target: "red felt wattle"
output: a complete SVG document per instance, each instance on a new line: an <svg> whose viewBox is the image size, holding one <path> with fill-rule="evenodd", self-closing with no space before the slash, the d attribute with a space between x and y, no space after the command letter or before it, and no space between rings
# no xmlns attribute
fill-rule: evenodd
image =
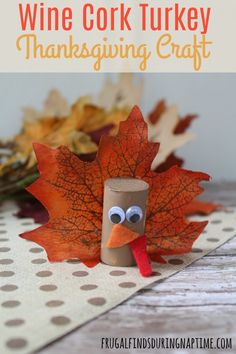
<svg viewBox="0 0 236 354"><path fill-rule="evenodd" d="M145 277L147 277L151 276L153 272L150 260L147 251L147 239L146 235L142 235L144 236L141 236L129 243L129 245L132 251L133 255L135 259L141 275Z"/></svg>

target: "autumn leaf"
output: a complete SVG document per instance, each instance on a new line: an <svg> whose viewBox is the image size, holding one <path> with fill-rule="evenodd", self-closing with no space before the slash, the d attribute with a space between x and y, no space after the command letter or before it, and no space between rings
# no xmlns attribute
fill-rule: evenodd
<svg viewBox="0 0 236 354"><path fill-rule="evenodd" d="M24 107L23 110L23 120L27 122L31 121L37 121L38 119L45 118L52 118L56 117L58 118L67 116L69 113L69 105L67 101L62 95L59 91L54 89L50 91L43 105L43 110L39 111L32 107Z"/></svg>
<svg viewBox="0 0 236 354"><path fill-rule="evenodd" d="M186 131L197 116L195 115L187 115L183 118L179 117L176 106L168 107L166 104L165 100L160 100L156 105L154 109L148 116L148 121L150 129L149 139L152 141L159 141L161 146L161 150L159 154L154 161L152 168L157 172L162 172L175 165L182 166L184 161L181 159L175 156L175 150L185 144L189 141L193 139L194 135L187 133Z"/></svg>
<svg viewBox="0 0 236 354"><path fill-rule="evenodd" d="M198 214L205 215L209 215L220 207L219 205L211 202L205 201L205 202L195 199L188 204L185 209L186 215L194 215ZM157 167L153 166L156 172L163 172L176 165L180 167L184 165L184 160L176 156L173 151L161 164L157 163ZM179 118L174 130L172 126L172 129L174 134L176 135L185 133L190 126L193 121L198 117L194 114L189 114L183 118ZM148 118L149 122L157 125L163 115L168 109L164 100L159 101L154 110L150 114Z"/></svg>
<svg viewBox="0 0 236 354"><path fill-rule="evenodd" d="M212 202L206 201L200 201L196 199L188 204L185 209L185 213L188 217L188 215L194 215L199 214L204 215L208 215L220 208L220 205ZM159 164L155 170L157 172L163 172L176 165L180 167L183 166L184 160L176 156L173 151L161 164ZM177 123L174 129L174 134L178 135L179 134L183 134L189 128L192 123L198 116L194 114L189 114L183 118L179 118ZM152 124L157 124L166 110L168 109L164 100L159 101L152 113L149 116L149 122Z"/></svg>
<svg viewBox="0 0 236 354"><path fill-rule="evenodd" d="M165 161L158 165L156 169L154 170L157 172L163 172L167 170L171 167L175 165L178 165L179 167L183 166L184 162L184 160L176 156L174 152L167 157ZM174 134L180 134L184 133L191 124L193 120L197 119L197 115L187 115L183 118L179 120L174 130ZM153 112L153 116L154 114L156 120L155 120L157 123L157 115L160 119L161 114L162 114L166 108L163 108L164 107L166 107L164 101L160 101L159 106L158 104L156 108L157 112L155 111ZM154 118L152 118L152 113L149 117L150 121L154 120ZM162 109L162 113L159 113L162 105L163 105Z"/></svg>
<svg viewBox="0 0 236 354"><path fill-rule="evenodd" d="M116 134L119 122L126 119L128 114L126 110L113 110L109 112L102 108L90 104L88 97L80 97L72 107L70 113L65 117L49 116L41 117L41 112L37 118L24 119L22 129L20 133L13 138L12 143L12 154L0 167L3 170L11 164L12 159L17 160L25 158L28 159L28 167L32 167L35 163L35 157L32 151L32 142L36 141L56 148L61 145L65 145L72 151L78 155L92 153L97 151L97 142L100 138L103 132L108 133L112 130Z"/></svg>
<svg viewBox="0 0 236 354"><path fill-rule="evenodd" d="M167 107L165 100L158 101L153 111L149 114L148 119L149 122L153 125L155 125L159 120L162 114L166 111Z"/></svg>
<svg viewBox="0 0 236 354"><path fill-rule="evenodd" d="M17 202L18 210L16 214L14 215L20 218L32 218L36 224L43 224L47 223L49 218L48 215L47 210L39 203L34 199L32 199L32 198L28 200L26 198Z"/></svg>
<svg viewBox="0 0 236 354"><path fill-rule="evenodd" d="M42 111L36 111L30 108L26 109L21 132L10 140L6 141L0 141L1 148L0 161L0 192L5 199L25 187L25 182L35 174L36 170L36 160L32 145L33 141L47 145L55 148L61 145L65 145L73 152L78 155L84 160L90 161L95 158L98 145L100 139L103 134L116 134L119 122L126 119L128 114L127 109L114 109L108 112L103 108L92 105L87 97L82 97L75 102L67 116L61 116L61 115L67 111L66 105L59 93L52 91L49 96ZM41 116L48 113L48 116ZM56 114L60 116L54 116Z"/></svg>
<svg viewBox="0 0 236 354"><path fill-rule="evenodd" d="M107 109L108 110L112 110L114 107L117 108L123 109L124 107L131 108L135 105L140 104L143 91L143 85L144 83L142 79L134 77L134 74L130 73L121 73L118 77L118 82L113 82L109 77L105 80L104 85L97 99L95 99L95 103Z"/></svg>
<svg viewBox="0 0 236 354"><path fill-rule="evenodd" d="M162 101L158 101L155 107L151 113L149 113L148 118L148 122L152 125L156 125L159 121L164 113L168 110L168 107L165 100L160 100ZM175 127L174 132L176 134L181 134L185 132L190 126L193 120L197 118L197 114L189 114L184 117L183 118L179 117L177 124Z"/></svg>
<svg viewBox="0 0 236 354"><path fill-rule="evenodd" d="M185 214L188 215L194 215L198 214L203 215L209 215L215 211L222 208L223 207L219 204L214 203L212 202L199 200L195 199L189 204L185 207Z"/></svg>
<svg viewBox="0 0 236 354"><path fill-rule="evenodd" d="M174 133L178 135L184 133L189 128L193 121L194 120L197 118L197 115L193 114L188 114L190 115L187 115L183 118L179 119L179 121L175 128Z"/></svg>
<svg viewBox="0 0 236 354"><path fill-rule="evenodd" d="M95 265L100 258L103 199L103 186L105 179L113 177L131 177L140 178L147 182L150 187L146 225L146 231L148 242L148 253L157 260L163 260L161 256L190 252L193 243L207 224L206 222L192 222L185 219L185 208L203 189L198 185L202 180L207 181L209 176L203 173L184 170L176 166L163 173L157 173L151 170L151 166L159 148L159 143L148 142L148 128L138 107L134 107L127 120L121 123L117 136L104 136L101 140L96 159L92 162L83 162L64 146L55 149L39 144L34 144L34 149L37 156L40 178L33 184L28 189L44 206L49 212L49 222L45 225L22 235L23 238L36 242L45 248L50 261L61 261L73 258L78 258L89 266Z"/></svg>
<svg viewBox="0 0 236 354"><path fill-rule="evenodd" d="M109 124L99 129L95 130L90 133L89 134L93 142L94 142L98 145L99 145L101 138L104 135L108 135L110 132L114 127L114 125L113 124Z"/></svg>
<svg viewBox="0 0 236 354"><path fill-rule="evenodd" d="M184 162L184 160L178 157L173 153L169 155L164 162L159 165L155 170L155 172L162 173L160 172L164 172L170 168L176 165L180 167L182 167Z"/></svg>
<svg viewBox="0 0 236 354"><path fill-rule="evenodd" d="M181 130L177 128L183 123L178 116L177 108L174 104L173 106L166 108L164 112L160 115L155 125L150 125L149 134L149 140L155 142L157 141L160 142L160 149L159 154L157 154L152 163L152 169L155 170L162 164L163 164L170 155L178 148L182 146L194 138L194 134L183 131L176 133L176 129Z"/></svg>
<svg viewBox="0 0 236 354"><path fill-rule="evenodd" d="M28 121L28 120L24 121L21 133L15 136L14 141L14 150L23 154L28 155L32 152L32 141L36 140L37 141L43 141L50 133L58 128L64 121L60 118L49 117L51 118L41 118L37 120Z"/></svg>

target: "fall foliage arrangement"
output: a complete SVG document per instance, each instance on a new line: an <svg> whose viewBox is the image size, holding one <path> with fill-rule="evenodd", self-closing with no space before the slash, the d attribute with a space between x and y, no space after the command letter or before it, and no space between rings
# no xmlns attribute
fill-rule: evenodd
<svg viewBox="0 0 236 354"><path fill-rule="evenodd" d="M182 168L183 160L175 156L175 150L192 139L193 135L185 131L197 116L191 114L182 119L178 116L176 106L167 107L164 101L159 102L145 122L139 107L135 106L130 112L130 106L137 97L137 90L132 90L136 96L128 101L123 89L130 85L130 78L122 77L118 85L108 89L107 96L110 107L100 107L84 98L80 99L69 109L65 100L56 92L51 93L42 113L27 109L22 132L12 140L1 144L7 153L2 153L0 168L0 192L3 199L11 195L16 196L25 187L43 206L29 198L29 208L20 212L22 216L33 216L34 210L44 224L36 229L20 235L24 238L40 244L46 251L50 261L61 261L78 258L90 268L100 262L103 211L104 183L111 178L132 178L144 181L149 187L147 203L145 230L145 239L139 240L138 234L134 235L132 228L124 236L131 248L142 275L145 276L144 262L148 266L148 259L158 262L165 262L164 256L191 252L193 244L208 222L196 222L187 220L187 215L199 212L207 214L214 210L217 206L213 204L201 202L195 199L203 190L199 183L210 179L206 173L189 171ZM109 247L113 247L118 240L113 231L113 240ZM100 97L100 103L106 92L105 88ZM121 219L114 224L121 225ZM151 270L145 274L150 276ZM31 205L37 205L35 210ZM124 230L119 230L121 235Z"/></svg>
<svg viewBox="0 0 236 354"><path fill-rule="evenodd" d="M106 135L102 137L95 160L91 162L82 161L66 147L62 146L56 149L40 144L34 144L34 149L37 158L40 176L28 189L44 206L48 210L49 220L47 224L22 235L26 239L34 241L43 246L47 252L50 261L62 261L67 259L78 258L88 266L98 264L100 256L102 221L103 191L104 182L110 177L130 177L139 178L148 183L150 190L149 194L146 227L148 253L153 260L163 261L162 255L168 255L189 252L193 243L205 227L206 222L190 222L185 218L185 209L202 190L199 186L199 182L210 179L208 175L185 170L176 166L172 167L165 172L158 173L151 170L152 163L158 152L159 144L148 142L148 129L139 109L135 107L130 114L127 120L121 123L118 133L115 137Z"/></svg>

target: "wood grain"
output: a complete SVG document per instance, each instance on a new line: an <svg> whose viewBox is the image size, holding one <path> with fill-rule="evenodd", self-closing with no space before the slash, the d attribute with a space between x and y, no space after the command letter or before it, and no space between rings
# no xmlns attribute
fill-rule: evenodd
<svg viewBox="0 0 236 354"><path fill-rule="evenodd" d="M41 350L39 354L70 354L117 353L121 354L126 353L169 353L173 354L202 353L202 350L170 350L166 351L162 349L154 351L120 350L101 350L101 337L223 337L233 337L234 349L226 351L204 351L204 353L235 353L236 339L236 237L210 254L204 257L177 274L163 281L147 287L119 306L76 330L58 341ZM236 206L236 183L220 183L208 187L205 197L209 200L213 200L228 206Z"/></svg>

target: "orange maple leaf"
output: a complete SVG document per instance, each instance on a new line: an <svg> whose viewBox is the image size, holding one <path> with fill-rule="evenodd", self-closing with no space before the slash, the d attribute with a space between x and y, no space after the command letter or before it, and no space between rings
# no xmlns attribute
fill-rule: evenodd
<svg viewBox="0 0 236 354"><path fill-rule="evenodd" d="M62 261L67 259L78 258L88 266L92 266L99 262L100 257L103 201L103 186L106 179L113 177L133 177L142 179L150 185L146 225L146 231L148 242L148 251L152 258L159 261L164 259L160 256L183 253L191 251L192 244L201 233L208 222L191 222L185 219L185 208L203 189L199 186L199 182L209 180L209 176L205 173L188 171L175 166L162 173L151 172L151 164L158 151L159 144L149 142L147 126L138 107L134 107L127 120L121 123L117 136L103 136L100 143L96 159L90 163L82 161L64 146L55 149L39 144L34 144L34 148L38 162L40 178L27 189L42 203L49 213L49 222L35 230L21 234L23 238L36 242L45 248L50 261Z"/></svg>
<svg viewBox="0 0 236 354"><path fill-rule="evenodd" d="M186 205L185 210L185 214L189 216L190 215L194 215L198 214L203 215L209 215L215 211L218 210L223 209L222 205L214 203L208 201L204 201L195 199L190 204Z"/></svg>

